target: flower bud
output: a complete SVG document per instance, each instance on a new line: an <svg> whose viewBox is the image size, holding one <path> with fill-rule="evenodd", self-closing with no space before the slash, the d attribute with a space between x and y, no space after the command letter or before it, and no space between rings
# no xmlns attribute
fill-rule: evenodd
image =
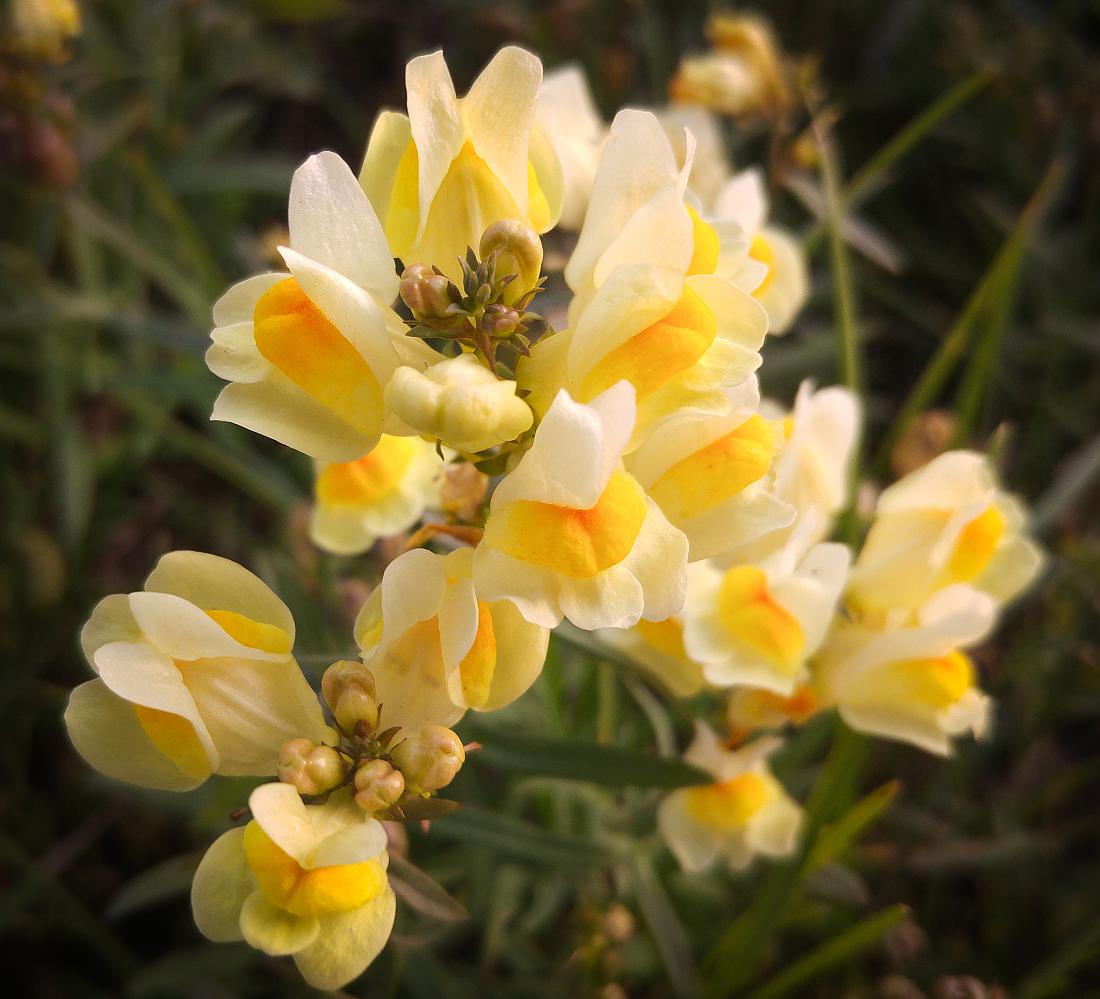
<svg viewBox="0 0 1100 999"><path fill-rule="evenodd" d="M395 371L385 391L385 406L401 420L421 433L432 436L460 452L475 453L517 437L531 426L533 416L527 404L515 395L516 382L499 379L468 353L438 362L422 372L412 367L402 366Z"/></svg>
<svg viewBox="0 0 1100 999"><path fill-rule="evenodd" d="M423 263L410 265L402 274L399 289L401 298L417 318L439 318L445 316L452 300L449 293L450 280L445 276L435 273L431 266Z"/></svg>
<svg viewBox="0 0 1100 999"><path fill-rule="evenodd" d="M415 730L393 748L390 754L396 766L400 768L408 788L415 792L432 792L447 786L454 778L465 762L465 750L459 737L450 729L436 724Z"/></svg>
<svg viewBox="0 0 1100 999"><path fill-rule="evenodd" d="M534 230L515 220L501 220L486 229L480 241L479 253L483 260L496 251L496 274L499 279L511 274L516 276L506 287L499 299L506 305L513 306L535 287L540 277L543 259L543 250L541 242Z"/></svg>
<svg viewBox="0 0 1100 999"><path fill-rule="evenodd" d="M317 745L307 738L298 738L286 742L281 748L277 773L279 780L296 788L302 795L317 795L332 790L340 784L346 771L345 762L338 752L329 746Z"/></svg>
<svg viewBox="0 0 1100 999"><path fill-rule="evenodd" d="M515 332L521 323L521 316L516 310L502 303L495 303L490 305L485 309L481 324L482 328L489 336L499 338L507 338Z"/></svg>
<svg viewBox="0 0 1100 999"><path fill-rule="evenodd" d="M374 677L370 670L360 662L352 660L341 660L335 662L328 667L323 675L321 684L324 697L335 714L335 708L341 694L348 685L357 685L373 697L376 691Z"/></svg>
<svg viewBox="0 0 1100 999"><path fill-rule="evenodd" d="M354 778L356 803L365 811L371 814L388 809L398 802L405 790L405 781L402 773L385 760L375 759L363 762L357 770Z"/></svg>

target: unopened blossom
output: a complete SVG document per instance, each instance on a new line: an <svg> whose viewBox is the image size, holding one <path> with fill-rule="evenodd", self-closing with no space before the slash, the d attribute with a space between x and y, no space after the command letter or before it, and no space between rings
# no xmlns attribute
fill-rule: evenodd
<svg viewBox="0 0 1100 999"><path fill-rule="evenodd" d="M324 461L354 461L374 448L386 423L382 393L405 349L402 323L390 307L399 289L392 254L372 208L346 164L332 152L313 155L295 172L290 191L289 216L290 245L280 249L290 273L266 273L244 280L228 290L214 306L213 344L205 361L213 373L229 381L215 403L211 419L233 422Z"/></svg>
<svg viewBox="0 0 1100 999"><path fill-rule="evenodd" d="M894 627L876 628L853 622L840 623L831 633L815 665L815 686L826 706L836 706L843 720L857 731L906 742L942 756L951 753L952 739L967 732L981 737L988 728L991 710L989 698L978 687L975 666L965 650L985 638L994 625L996 606L993 598L965 584L955 584L937 592L904 624Z"/></svg>
<svg viewBox="0 0 1100 999"><path fill-rule="evenodd" d="M441 51L414 58L406 68L407 114L383 110L374 123L359 179L381 221L393 254L406 264L425 263L437 266L453 279L460 280L459 258L464 258L467 247L477 247L483 231L498 220L515 219L541 233L551 229L561 212L563 175L552 145L534 124L536 100L543 74L539 58L520 48L509 46L499 50L462 99L458 98Z"/></svg>
<svg viewBox="0 0 1100 999"><path fill-rule="evenodd" d="M332 790L342 782L347 768L340 754L332 746L316 745L312 740L300 738L290 740L284 744L280 752L277 773L279 780L294 787L301 795L318 795Z"/></svg>
<svg viewBox="0 0 1100 999"><path fill-rule="evenodd" d="M731 393L730 412L722 416L688 413L668 419L646 437L640 448L627 457L626 465L669 520L689 538L691 561L712 557L793 523L796 509L776 496L772 484L772 466L782 445L782 430L756 412L759 396L755 376Z"/></svg>
<svg viewBox="0 0 1100 999"><path fill-rule="evenodd" d="M333 554L352 555L367 551L378 539L405 531L417 522L426 509L439 503L444 470L443 462L432 444L419 438L382 435L377 445L363 457L344 463L316 463L313 502L309 526L310 537L317 546Z"/></svg>
<svg viewBox="0 0 1100 999"><path fill-rule="evenodd" d="M725 261L724 272L739 286L753 295L767 311L769 333L778 334L786 332L806 302L809 292L809 273L804 251L794 237L782 228L768 223L769 202L763 176L759 168L750 168L733 176L717 194L707 218L714 225L736 224L747 242L747 254L738 261Z"/></svg>
<svg viewBox="0 0 1100 999"><path fill-rule="evenodd" d="M391 751L391 758L401 772L407 787L415 794L435 792L449 785L465 762L465 750L461 739L450 729L441 725L428 725L408 731Z"/></svg>
<svg viewBox="0 0 1100 999"><path fill-rule="evenodd" d="M271 956L291 956L304 979L316 989L339 989L363 972L389 939L397 903L387 877L387 837L380 823L366 817L347 792L333 794L324 804L304 805L294 788L286 784L266 784L253 791L248 801L252 817L246 826L223 833L203 856L192 883L191 902L196 925L205 936L215 942L243 941Z"/></svg>
<svg viewBox="0 0 1100 999"><path fill-rule="evenodd" d="M919 607L937 590L955 583L968 583L1002 603L1011 600L1035 578L1042 564L1042 550L1026 535L1026 511L1018 499L1000 490L994 469L984 455L968 451L946 452L883 491L878 500L874 521L852 572L846 599L863 614L885 615Z"/></svg>
<svg viewBox="0 0 1100 999"><path fill-rule="evenodd" d="M475 453L514 439L531 427L533 416L530 407L516 395L516 381L498 378L472 355L464 353L452 358L442 359L423 372L412 367L398 368L386 389L386 405L403 421L420 433L436 438L446 446L463 453Z"/></svg>
<svg viewBox="0 0 1100 999"><path fill-rule="evenodd" d="M114 778L147 787L182 791L196 786L212 775L274 775L283 743L296 737L331 743L334 733L325 725L320 705L293 657L294 622L285 604L255 575L231 561L204 553L181 551L164 555L139 592L108 596L97 605L80 636L84 652L97 677L74 689L65 714L66 727L76 749L93 767Z"/></svg>
<svg viewBox="0 0 1100 999"><path fill-rule="evenodd" d="M484 593L471 576L475 552L464 547L443 556L421 549L406 552L387 567L381 583L361 610L355 625L355 636L365 663L373 673L378 703L383 707L380 725L413 728L427 724L451 725L469 708L492 711L509 703L530 687L542 669L548 642L548 630L524 619L517 604L505 595Z"/></svg>
<svg viewBox="0 0 1100 999"><path fill-rule="evenodd" d="M766 757L781 745L781 740L771 738L759 739L735 751L727 750L706 723L696 721L696 736L684 757L685 761L715 776L713 784L678 789L662 801L658 809L658 827L665 842L686 871L701 871L721 857L734 871L746 868L755 856L783 857L794 851L803 813L767 768Z"/></svg>
<svg viewBox="0 0 1100 999"><path fill-rule="evenodd" d="M473 576L481 599L513 601L527 619L549 629L566 617L580 628L630 627L640 619L663 620L681 609L688 539L670 524L636 479L623 469L621 457L634 425L634 390L622 381L585 406L561 391L538 427L531 447L494 491L483 540L477 549Z"/></svg>
<svg viewBox="0 0 1100 999"><path fill-rule="evenodd" d="M361 763L354 774L355 802L365 812L371 814L391 808L400 800L406 789L404 775L390 763L381 759L372 759Z"/></svg>
<svg viewBox="0 0 1100 999"><path fill-rule="evenodd" d="M808 661L824 640L848 572L850 555L848 547L833 543L818 544L807 550L797 534L783 549L758 564L736 564L723 569L711 563L697 563L690 567L685 615L685 646L691 657L703 663L706 680L717 686L747 685L789 696L808 675Z"/></svg>
<svg viewBox="0 0 1100 999"><path fill-rule="evenodd" d="M570 231L578 231L583 222L602 149L607 137L607 127L596 109L583 69L576 64L568 64L546 73L537 101L535 122L554 147L562 168L563 189L562 206L558 227Z"/></svg>

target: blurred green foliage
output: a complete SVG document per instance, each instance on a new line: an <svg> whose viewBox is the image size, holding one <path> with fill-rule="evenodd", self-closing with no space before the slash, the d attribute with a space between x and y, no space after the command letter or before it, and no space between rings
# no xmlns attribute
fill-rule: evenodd
<svg viewBox="0 0 1100 999"><path fill-rule="evenodd" d="M392 946L349 993L377 997L689 995L712 950L737 955L735 985L716 994L879 997L954 996L1100 996L1100 866L1095 855L1100 826L1100 543L1095 516L1100 475L1100 147L1100 25L1095 4L906 0L808 4L777 0L766 8L790 51L814 57L839 119L833 137L846 176L958 83L989 71L975 91L863 191L858 210L875 252L849 254L854 310L864 337L870 454L949 330L964 331L925 405L962 406L964 442L995 448L1009 484L1033 501L1052 556L1047 578L979 657L988 688L1000 704L994 738L945 763L907 748L841 737L822 771L832 720L817 719L788 742L776 767L797 798L815 797L821 834L809 855L737 878L682 876L653 837L654 789L597 786L536 768L505 732L672 754L689 721L629 670L557 641L537 687L509 711L463 723L465 737L500 743L463 770L452 795L473 806L427 833L410 829L411 857L464 904L468 921L427 887L402 909ZM137 792L97 778L69 749L59 720L68 689L86 676L74 636L95 599L135 588L161 552L190 546L230 556L260 571L292 605L307 670L350 652L350 617L379 572L377 563L318 557L303 540L308 464L270 442L207 419L218 384L202 364L211 302L229 281L269 265L293 165L312 149L333 148L355 163L377 107L401 103L406 58L442 44L460 87L502 42L520 41L552 64L579 58L603 109L659 101L680 53L700 46L707 6L698 0L561 0L555 3L107 0L84 4L84 29L70 61L43 70L33 114L0 121L7 162L0 173L0 432L3 486L0 557L0 944L7 996L298 996L310 994L287 962L204 942L192 925L185 894L197 856L247 794L247 783L222 780L186 798ZM814 298L795 333L767 348L765 389L788 400L801 377L838 378L829 256L818 252ZM1052 163L1056 166L1023 243L1004 242ZM776 206L784 221L814 233L818 224L786 190ZM737 146L741 163L762 150L752 134Z"/></svg>

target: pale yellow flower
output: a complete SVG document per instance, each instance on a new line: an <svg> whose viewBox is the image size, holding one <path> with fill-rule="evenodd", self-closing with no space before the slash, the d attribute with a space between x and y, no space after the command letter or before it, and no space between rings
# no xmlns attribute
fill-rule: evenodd
<svg viewBox="0 0 1100 999"><path fill-rule="evenodd" d="M779 728L788 724L801 725L824 709L821 700L811 682L797 685L791 694L784 696L765 689L748 687L737 687L730 690L726 703L726 720L733 738L741 738L754 731L764 728Z"/></svg>
<svg viewBox="0 0 1100 999"><path fill-rule="evenodd" d="M679 611L683 601L687 542L622 465L621 457L634 423L633 389L622 381L585 406L561 391L538 427L531 447L494 491L484 536L475 557L475 582L483 599L512 599L527 619L545 627L555 627L565 617L580 628L630 627L641 618L660 621Z"/></svg>
<svg viewBox="0 0 1100 999"><path fill-rule="evenodd" d="M989 726L990 699L978 689L974 665L964 649L984 639L993 627L996 607L991 597L961 583L939 591L909 620L900 626L878 629L857 623L837 622L815 664L815 686L827 707L835 705L844 721L858 731L910 743L929 752L946 755L951 752L951 739L968 731L981 738Z"/></svg>
<svg viewBox="0 0 1100 999"><path fill-rule="evenodd" d="M347 165L331 152L312 156L295 172L290 191L289 218L290 246L280 249L291 274L270 273L252 277L230 288L214 306L213 344L205 358L212 372L229 381L215 403L211 419L236 423L324 461L351 461L374 448L384 427L383 389L401 359L404 326L390 307L397 294L398 280L391 253L374 212Z"/></svg>
<svg viewBox="0 0 1100 999"><path fill-rule="evenodd" d="M631 628L621 629L614 628L600 629L596 634L601 641L630 659L675 697L686 698L698 693L705 685L702 665L688 656L684 646L682 614L677 614L660 621L641 620Z"/></svg>
<svg viewBox="0 0 1100 999"><path fill-rule="evenodd" d="M309 524L310 537L317 546L333 554L352 555L367 551L377 540L406 530L416 523L427 508L438 503L443 479L443 462L433 445L416 437L398 437L383 435L374 449L359 459L345 463L317 463L314 486L314 501Z"/></svg>
<svg viewBox="0 0 1100 999"><path fill-rule="evenodd" d="M98 604L80 636L84 652L97 677L74 689L64 719L75 748L93 767L114 778L147 787L182 791L197 786L213 773L229 775L274 775L282 743L296 736L331 742L333 733L324 723L320 704L292 656L295 624L287 607L261 580L239 565L213 555L182 551L163 556L139 593L108 596Z"/></svg>
<svg viewBox="0 0 1100 999"><path fill-rule="evenodd" d="M796 846L803 811L788 795L769 770L765 758L782 744L778 739L759 739L736 751L726 750L706 723L696 722L696 737L684 756L685 761L714 775L714 784L678 789L662 801L658 809L658 827L666 843L686 871L701 871L720 857L734 870L745 869L756 855L779 857L789 855Z"/></svg>
<svg viewBox="0 0 1100 999"><path fill-rule="evenodd" d="M367 818L346 792L336 792L323 804L305 806L292 786L279 783L263 785L252 792L248 804L253 817L246 826L223 833L206 852L195 874L191 896L193 915L200 932L215 942L242 941L271 956L291 955L304 979L316 989L336 990L360 975L386 944L395 918L396 899L387 877L386 834L378 821Z"/></svg>
<svg viewBox="0 0 1100 999"><path fill-rule="evenodd" d="M467 247L477 248L483 231L495 222L512 218L541 233L549 230L559 217L562 201L562 173L552 145L534 124L536 102L543 68L536 56L513 45L500 50L461 100L457 96L443 56L440 51L413 59L406 68L407 114L383 110L374 125L359 178L383 225L392 253L406 265L422 263L436 265L456 281L462 276L457 260L465 257Z"/></svg>
<svg viewBox="0 0 1100 999"><path fill-rule="evenodd" d="M514 439L531 427L534 418L530 407L516 395L516 381L498 378L471 354L464 353L452 358L441 359L423 372L411 367L398 368L385 391L386 406L402 421L419 432L436 438L446 446L463 453L475 453Z"/></svg>
<svg viewBox="0 0 1100 999"><path fill-rule="evenodd" d="M704 206L712 204L723 186L730 179L731 169L719 120L714 114L705 107L689 104L670 104L654 110L681 166L688 162L689 152L688 134L694 140L686 189Z"/></svg>
<svg viewBox="0 0 1100 999"><path fill-rule="evenodd" d="M468 708L486 711L502 708L528 689L543 667L548 641L548 630L526 621L515 604L505 596L486 596L472 577L474 550L463 548L442 556L421 548L405 553L388 566L381 582L360 612L354 630L364 661L374 675L377 701L382 705L381 728L455 724Z"/></svg>
<svg viewBox="0 0 1100 999"><path fill-rule="evenodd" d="M1034 579L1042 565L1042 551L1025 533L1026 512L1018 499L1001 491L994 471L985 455L967 451L946 452L883 491L877 503L875 519L850 577L847 600L863 614L887 615L911 610L923 604L936 590L955 583L969 583L1003 603L1012 599Z"/></svg>

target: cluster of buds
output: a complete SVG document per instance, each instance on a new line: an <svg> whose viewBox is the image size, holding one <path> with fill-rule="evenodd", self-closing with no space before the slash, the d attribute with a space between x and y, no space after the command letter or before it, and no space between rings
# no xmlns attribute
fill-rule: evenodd
<svg viewBox="0 0 1100 999"><path fill-rule="evenodd" d="M377 702L374 675L360 662L343 660L333 663L322 677L322 691L341 735L339 746L320 745L307 738L291 739L282 746L277 774L281 782L292 785L302 796L321 796L349 783L353 787L355 801L368 815L395 820L427 818L450 811L454 804L430 798L451 783L465 761L465 750L460 738L445 726L431 725L409 730L396 725L380 731L382 705Z"/></svg>
<svg viewBox="0 0 1100 999"><path fill-rule="evenodd" d="M501 378L512 379L517 358L529 355L532 340L546 327L543 318L527 309L542 287L541 269L543 254L540 238L532 229L514 220L499 221L484 231L477 254L469 247L465 260L460 261L462 272L461 287L449 279L439 268L422 263L414 264L404 270L400 284L400 297L412 313L409 334L424 339L448 341L481 354L491 370Z"/></svg>

